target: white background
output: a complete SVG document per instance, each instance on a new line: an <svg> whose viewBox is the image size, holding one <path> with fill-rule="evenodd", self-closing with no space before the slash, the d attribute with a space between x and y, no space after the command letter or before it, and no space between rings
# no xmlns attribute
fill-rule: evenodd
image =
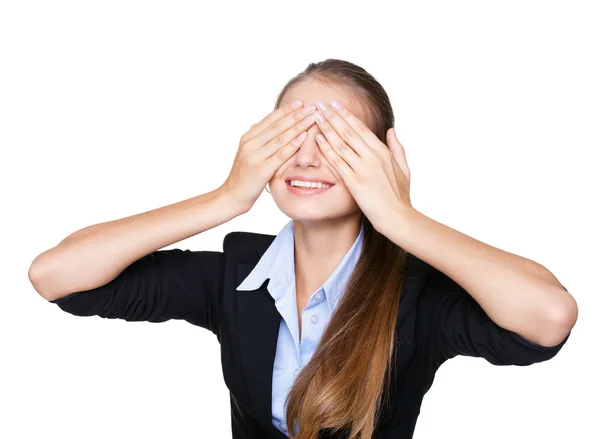
<svg viewBox="0 0 600 439"><path fill-rule="evenodd" d="M404 146L412 175L412 206L428 216L494 246L533 259L551 270L579 302L579 319L566 346L553 360L528 367L497 367L475 358L456 358L442 366L424 402L414 438L598 438L598 307L598 216L599 80L599 16L593 1L413 2L185 2L167 1L37 2L20 0L0 3L0 116L3 270L0 366L0 438L230 438L229 394L222 378L219 344L211 332L177 320L159 324L75 317L42 299L29 282L27 272L33 259L79 228L164 206L217 188L227 178L241 135L271 111L281 86L309 63L329 58L345 59L368 69L386 88L395 110L397 134ZM236 230L276 234L288 220L265 191L249 213L168 248L221 250L224 234Z"/></svg>

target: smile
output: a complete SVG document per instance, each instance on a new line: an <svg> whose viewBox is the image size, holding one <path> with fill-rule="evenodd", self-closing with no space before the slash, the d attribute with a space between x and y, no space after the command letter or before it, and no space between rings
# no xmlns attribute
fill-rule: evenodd
<svg viewBox="0 0 600 439"><path fill-rule="evenodd" d="M333 184L325 187L319 187L313 188L293 186L290 183L290 181L286 181L286 186L290 192L296 195L315 195L320 194L332 188Z"/></svg>

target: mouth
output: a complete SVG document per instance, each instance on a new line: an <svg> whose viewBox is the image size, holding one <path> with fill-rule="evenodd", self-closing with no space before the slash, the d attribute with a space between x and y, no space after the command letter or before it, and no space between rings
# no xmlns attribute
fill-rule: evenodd
<svg viewBox="0 0 600 439"><path fill-rule="evenodd" d="M291 180L286 180L286 186L290 192L296 195L306 196L322 194L332 188L336 184L331 184L326 187L319 187L313 188L294 186L291 185Z"/></svg>

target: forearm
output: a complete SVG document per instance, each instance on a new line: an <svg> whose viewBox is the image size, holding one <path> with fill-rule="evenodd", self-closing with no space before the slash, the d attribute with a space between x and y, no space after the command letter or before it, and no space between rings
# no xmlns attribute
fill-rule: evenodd
<svg viewBox="0 0 600 439"><path fill-rule="evenodd" d="M438 222L412 208L390 219L380 232L405 250L438 269L456 282L472 296L495 323L506 329L511 330L536 343L546 346L554 346L563 340L574 325L577 318L577 306L575 301L550 271L536 262L491 246Z"/></svg>
<svg viewBox="0 0 600 439"><path fill-rule="evenodd" d="M48 300L53 300L73 292L89 290L106 284L120 274L127 266L144 256L159 249L200 233L226 222L246 211L235 205L223 190L219 189L182 201L121 219L93 225L80 230L67 237L56 246L44 252L34 259L29 271L29 278L37 292Z"/></svg>

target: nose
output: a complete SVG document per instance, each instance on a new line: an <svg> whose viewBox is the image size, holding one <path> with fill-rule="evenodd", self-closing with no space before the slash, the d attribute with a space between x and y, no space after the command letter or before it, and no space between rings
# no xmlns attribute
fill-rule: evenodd
<svg viewBox="0 0 600 439"><path fill-rule="evenodd" d="M315 122L307 131L308 136L302 144L294 156L296 164L302 167L314 166L319 167L322 165L325 158L316 140L316 134L321 132L317 124Z"/></svg>

